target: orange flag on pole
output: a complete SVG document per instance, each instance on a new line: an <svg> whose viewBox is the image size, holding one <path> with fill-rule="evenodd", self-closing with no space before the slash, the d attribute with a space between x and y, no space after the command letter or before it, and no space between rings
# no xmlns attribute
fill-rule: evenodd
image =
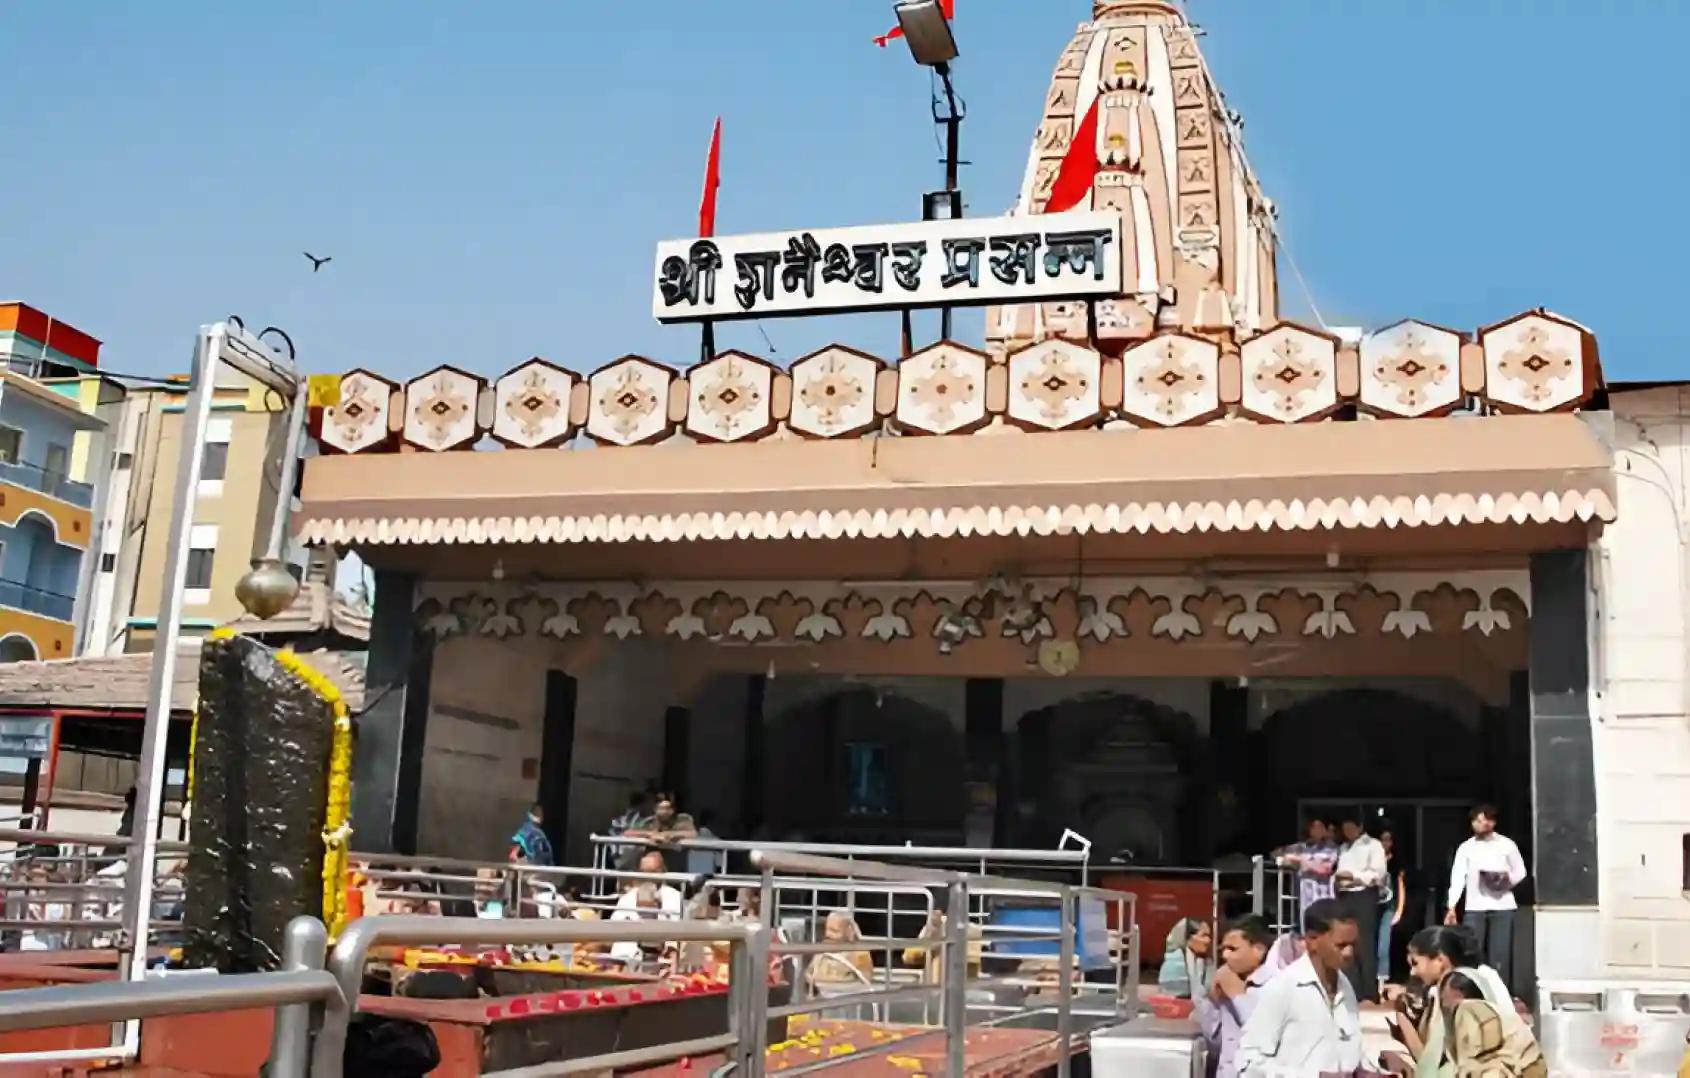
<svg viewBox="0 0 1690 1078"><path fill-rule="evenodd" d="M878 36L873 39L875 44L880 47L885 48L891 40L902 37L903 33L901 26L894 26L886 34ZM954 20L955 0L939 0L940 10L947 20Z"/></svg>
<svg viewBox="0 0 1690 1078"><path fill-rule="evenodd" d="M1078 206L1089 195L1100 165L1097 149L1097 140L1099 97L1094 99L1083 119L1075 131L1072 141L1060 165L1044 210L1045 213L1060 213Z"/></svg>
<svg viewBox="0 0 1690 1078"><path fill-rule="evenodd" d="M713 237L715 225L717 192L720 181L721 118L717 116L708 152L699 212L699 237Z"/></svg>

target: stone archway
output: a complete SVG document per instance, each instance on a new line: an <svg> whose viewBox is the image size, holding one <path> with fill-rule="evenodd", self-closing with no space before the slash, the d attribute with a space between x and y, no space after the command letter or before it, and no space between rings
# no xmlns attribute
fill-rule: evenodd
<svg viewBox="0 0 1690 1078"><path fill-rule="evenodd" d="M1137 864L1183 864L1194 839L1191 800L1202 794L1193 781L1200 732L1189 714L1128 694L1107 692L1065 701L1024 714L1019 721L1018 817L1013 843L1033 847L1054 845L1064 828L1071 828L1092 840L1094 857L1105 858L1124 852Z"/></svg>
<svg viewBox="0 0 1690 1078"><path fill-rule="evenodd" d="M956 725L946 713L888 690L852 686L800 701L769 719L767 727L766 821L770 838L875 843L958 844L961 839L965 807L963 743Z"/></svg>

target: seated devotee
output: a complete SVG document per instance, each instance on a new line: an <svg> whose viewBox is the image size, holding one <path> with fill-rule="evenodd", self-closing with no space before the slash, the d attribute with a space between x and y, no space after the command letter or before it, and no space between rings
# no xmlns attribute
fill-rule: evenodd
<svg viewBox="0 0 1690 1078"><path fill-rule="evenodd" d="M679 919L682 913L683 901L680 890L665 882L654 881L634 881L619 898L617 904L618 909L631 908L635 903L634 894L643 886L648 884L654 888L662 915L671 919ZM662 855L656 851L649 851L639 860L638 871L650 875L662 874L665 870Z"/></svg>
<svg viewBox="0 0 1690 1078"><path fill-rule="evenodd" d="M908 947L899 955L903 966L922 968L924 983L935 984L942 983L944 964L942 947ZM984 948L984 930L978 925L970 922L967 931L968 978L975 978L980 975ZM936 940L944 938L946 930L946 917L939 909L929 911L925 924L918 934L920 940Z"/></svg>
<svg viewBox="0 0 1690 1078"><path fill-rule="evenodd" d="M673 919L679 914L669 914L665 911L657 885L650 883L642 883L622 896L610 917L611 921L633 921ZM666 945L661 941L624 940L612 944L609 951L611 957L630 962L636 962L660 955Z"/></svg>
<svg viewBox="0 0 1690 1078"><path fill-rule="evenodd" d="M1200 999L1208 993L1213 973L1210 958L1213 940L1208 923L1195 918L1187 918L1176 924L1167 938L1158 983L1163 992L1180 999Z"/></svg>
<svg viewBox="0 0 1690 1078"><path fill-rule="evenodd" d="M813 984L868 983L872 980L873 968L872 958L866 951L841 949L816 955L809 964L808 979ZM863 938L855 918L846 910L840 909L829 913L824 924L823 942L836 943L855 943Z"/></svg>
<svg viewBox="0 0 1690 1078"><path fill-rule="evenodd" d="M1450 973L1438 990L1438 1006L1448 1024L1449 1057L1459 1078L1548 1078L1547 1062L1529 1027L1519 1015L1510 996L1494 972L1483 967Z"/></svg>

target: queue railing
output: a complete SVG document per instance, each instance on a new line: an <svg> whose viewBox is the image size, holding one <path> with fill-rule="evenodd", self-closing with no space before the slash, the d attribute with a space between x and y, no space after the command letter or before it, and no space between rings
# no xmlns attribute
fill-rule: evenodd
<svg viewBox="0 0 1690 1078"><path fill-rule="evenodd" d="M396 915L360 918L346 927L329 956L326 966L350 1008L322 1013L312 1051L311 1078L340 1078L349 1025L371 948L379 945L420 946L465 945L659 943L727 942L731 949L727 1031L722 1034L600 1054L545 1065L544 1074L556 1075L615 1070L724 1051L739 1075L761 1075L768 1013L767 934L761 924L708 921L599 921L528 919L493 919Z"/></svg>
<svg viewBox="0 0 1690 1078"><path fill-rule="evenodd" d="M1081 885L1088 885L1092 869L1090 845L1084 838L1069 831L1061 847L1050 849L790 842L771 842L722 839L688 839L667 843L625 836L590 834L594 869L612 869L628 858L628 850L656 850L710 858L710 875L731 874L735 860L748 858L753 852L807 854L847 861L870 860L882 863L906 864L988 875L1004 872L1022 875L1032 872L1047 872Z"/></svg>
<svg viewBox="0 0 1690 1078"><path fill-rule="evenodd" d="M121 1023L168 1015L197 1014L260 1008L277 1008L266 1073L273 1078L306 1078L310 1073L310 1037L313 1018L328 1027L344 1028L349 1012L347 997L335 977L323 967L327 931L316 918L298 917L289 922L284 934L281 970L266 973L183 975L133 982L116 982L8 990L0 1011L0 1033L102 1023ZM108 1048L23 1052L0 1055L0 1066L54 1062L120 1060L127 1054L121 1042Z"/></svg>

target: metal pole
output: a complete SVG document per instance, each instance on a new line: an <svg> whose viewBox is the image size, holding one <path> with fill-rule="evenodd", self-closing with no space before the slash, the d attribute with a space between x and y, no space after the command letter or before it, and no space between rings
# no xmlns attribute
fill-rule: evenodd
<svg viewBox="0 0 1690 1078"><path fill-rule="evenodd" d="M946 1031L947 1060L946 1075L960 1076L966 1074L966 999L968 960L968 903L966 882L959 880L950 884L947 890L946 938L942 979L943 1018Z"/></svg>
<svg viewBox="0 0 1690 1078"><path fill-rule="evenodd" d="M1061 935L1059 947L1057 1035L1058 1039L1058 1054L1057 1072L1058 1078L1068 1078L1071 1068L1072 1042L1072 1019L1073 975L1076 935L1078 929L1077 904L1071 888L1064 886L1060 899L1062 912L1059 922Z"/></svg>
<svg viewBox="0 0 1690 1078"><path fill-rule="evenodd" d="M285 1005L277 1009L274 1021L271 1049L265 1075L269 1078L306 1078L308 1071L313 1007L306 1003ZM292 919L285 928L282 950L282 970L288 972L324 969L327 935L325 925L314 917L300 916Z"/></svg>
<svg viewBox="0 0 1690 1078"><path fill-rule="evenodd" d="M154 872L165 779L165 753L172 701L183 598L197 488L214 393L216 365L227 329L221 323L202 328L195 351L181 428L181 443L162 594L157 619L138 778L134 828L126 867L122 946L129 949L125 980L143 979L147 965L149 916L154 888ZM125 1048L132 1049L138 1044L139 1022L131 1020L125 1028Z"/></svg>
<svg viewBox="0 0 1690 1078"><path fill-rule="evenodd" d="M747 969L743 1013L738 1043L735 1047L736 1074L753 1078L759 1078L764 1073L767 1035L769 995L769 950L774 931L753 924L743 942L735 949L744 955L744 962Z"/></svg>
<svg viewBox="0 0 1690 1078"><path fill-rule="evenodd" d="M950 69L948 63L939 63L935 69L941 81L946 100L947 113L939 119L946 130L945 190L949 192L959 192L959 148L961 116L951 78ZM952 308L944 305L941 309L941 339L950 340L952 335ZM962 216L961 196L953 196L950 208L953 218Z"/></svg>

